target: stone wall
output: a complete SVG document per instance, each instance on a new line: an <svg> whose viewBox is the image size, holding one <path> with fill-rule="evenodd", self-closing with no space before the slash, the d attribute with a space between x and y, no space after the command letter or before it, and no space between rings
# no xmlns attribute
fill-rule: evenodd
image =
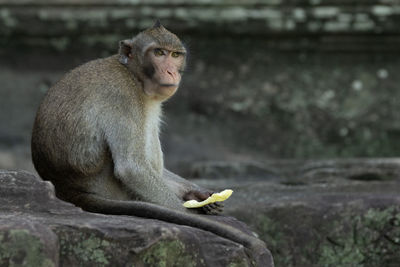
<svg viewBox="0 0 400 267"><path fill-rule="evenodd" d="M239 159L250 157L268 158L358 157L363 156L396 156L400 148L397 141L400 136L399 91L400 78L396 74L400 66L400 0L349 0L335 1L311 0L219 1L198 0L194 1L121 1L90 0L20 1L0 0L0 78L2 82L0 93L0 168L22 167L31 170L29 151L30 130L36 109L46 90L68 70L88 60L116 53L119 40L128 38L160 19L165 26L181 36L191 52L183 83L177 95L165 105L166 115L163 133L163 141L167 164L176 167L180 161Z"/></svg>
<svg viewBox="0 0 400 267"><path fill-rule="evenodd" d="M206 0L187 1L179 0L174 1L158 0L147 1L139 0L132 1L128 0L121 1L93 0L79 1L47 0L37 1L21 0L17 1L4 0L0 2L0 36L3 43L13 42L19 39L31 42L36 45L50 44L58 49L62 49L82 43L86 45L94 45L98 43L106 43L116 36L134 32L150 26L157 18L176 32L181 33L209 35L247 35L264 36L269 38L277 36L292 36L345 35L344 43L348 42L348 35L359 35L390 36L392 38L381 39L378 43L385 41L390 46L380 47L386 50L395 49L399 41L400 5L398 0L344 0L340 1L314 0L255 0L251 1L227 0L212 1ZM338 40L334 36L323 40L325 42ZM362 38L354 38L359 42L370 42ZM294 43L292 49L299 48L298 44Z"/></svg>

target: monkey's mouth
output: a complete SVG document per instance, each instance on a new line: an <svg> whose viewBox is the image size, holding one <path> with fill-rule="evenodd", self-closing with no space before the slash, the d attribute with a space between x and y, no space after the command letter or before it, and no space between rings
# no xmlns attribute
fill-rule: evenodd
<svg viewBox="0 0 400 267"><path fill-rule="evenodd" d="M163 83L158 84L162 87L178 87L179 85L180 84L175 84Z"/></svg>

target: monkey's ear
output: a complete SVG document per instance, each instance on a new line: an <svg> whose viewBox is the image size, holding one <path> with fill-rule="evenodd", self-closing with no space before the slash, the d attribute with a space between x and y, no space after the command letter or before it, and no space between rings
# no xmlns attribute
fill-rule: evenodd
<svg viewBox="0 0 400 267"><path fill-rule="evenodd" d="M133 57L132 56L132 52L133 42L131 39L126 39L128 40L123 40L119 42L119 54L120 58L119 59L120 63L126 65L128 62L129 58Z"/></svg>
<svg viewBox="0 0 400 267"><path fill-rule="evenodd" d="M160 20L157 19L157 20L153 26L153 28L159 28L163 27L161 24Z"/></svg>

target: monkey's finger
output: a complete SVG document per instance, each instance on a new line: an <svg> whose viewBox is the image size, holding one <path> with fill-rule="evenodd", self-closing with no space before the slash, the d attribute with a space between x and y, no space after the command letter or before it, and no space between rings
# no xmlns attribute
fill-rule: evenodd
<svg viewBox="0 0 400 267"><path fill-rule="evenodd" d="M224 207L224 203L222 202L214 202L216 203L212 203L215 204L217 207L222 208Z"/></svg>
<svg viewBox="0 0 400 267"><path fill-rule="evenodd" d="M211 207L209 208L214 210L218 209L218 205L216 203L212 203L207 206Z"/></svg>
<svg viewBox="0 0 400 267"><path fill-rule="evenodd" d="M217 215L220 213L215 210L210 210L205 213L208 215Z"/></svg>
<svg viewBox="0 0 400 267"><path fill-rule="evenodd" d="M213 215L217 215L221 213L223 211L219 209L213 209L212 212Z"/></svg>
<svg viewBox="0 0 400 267"><path fill-rule="evenodd" d="M220 204L217 202L210 204L210 207L217 212L221 213L223 211L224 205L222 204Z"/></svg>
<svg viewBox="0 0 400 267"><path fill-rule="evenodd" d="M222 213L223 212L223 208L221 207L216 206L213 210L214 212L218 213Z"/></svg>
<svg viewBox="0 0 400 267"><path fill-rule="evenodd" d="M206 213L208 213L212 210L210 206L208 205L206 205L202 207L203 211Z"/></svg>
<svg viewBox="0 0 400 267"><path fill-rule="evenodd" d="M203 212L206 214L211 215L215 215L219 213L217 212L208 205L207 205L203 207Z"/></svg>
<svg viewBox="0 0 400 267"><path fill-rule="evenodd" d="M207 214L212 215L216 215L222 212L222 209L219 209L216 205L210 204L208 205L207 205L203 207L203 211Z"/></svg>

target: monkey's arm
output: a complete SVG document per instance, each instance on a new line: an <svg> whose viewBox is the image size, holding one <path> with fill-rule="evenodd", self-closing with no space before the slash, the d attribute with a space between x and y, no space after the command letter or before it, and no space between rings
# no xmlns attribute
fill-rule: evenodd
<svg viewBox="0 0 400 267"><path fill-rule="evenodd" d="M164 168L163 173L164 179L166 179L169 186L178 196L182 196L189 191L194 190L205 191L209 191L189 181L170 171Z"/></svg>
<svg viewBox="0 0 400 267"><path fill-rule="evenodd" d="M183 201L176 196L170 189L162 175L162 170L159 172L151 166L144 156L144 146L140 136L144 136L139 130L135 128L135 123L126 117L122 116L117 121L113 121L109 126L104 128L105 134L106 142L111 153L114 168L113 175L122 185L132 197L132 199L148 202L164 206L181 211L186 211L182 205Z"/></svg>
<svg viewBox="0 0 400 267"><path fill-rule="evenodd" d="M200 201L207 199L214 192L207 189L201 187L187 180L164 168L163 174L164 178L167 182L168 187L180 198L186 201L194 199ZM203 213L210 214L217 214L223 211L223 202L216 202L199 208Z"/></svg>

